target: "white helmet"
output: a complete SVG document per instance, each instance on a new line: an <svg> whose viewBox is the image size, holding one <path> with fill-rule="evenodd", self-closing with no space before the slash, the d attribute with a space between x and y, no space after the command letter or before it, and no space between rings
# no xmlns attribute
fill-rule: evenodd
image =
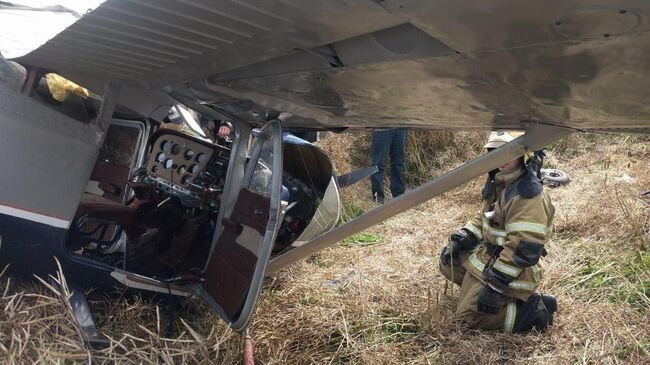
<svg viewBox="0 0 650 365"><path fill-rule="evenodd" d="M490 133L490 134L487 142L483 148L490 149L497 148L502 146L510 142L516 138L524 134L524 132L518 131L494 131Z"/></svg>

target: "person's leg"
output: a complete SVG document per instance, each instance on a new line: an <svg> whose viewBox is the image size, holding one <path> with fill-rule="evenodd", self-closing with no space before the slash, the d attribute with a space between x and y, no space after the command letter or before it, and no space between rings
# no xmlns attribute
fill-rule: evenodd
<svg viewBox="0 0 650 365"><path fill-rule="evenodd" d="M382 130L378 131L373 131L371 135L371 166L377 166L378 170L375 174L371 175L372 194L379 203L383 203L385 198L384 195L384 186L383 182L384 176L386 157L390 149L392 134L392 130Z"/></svg>
<svg viewBox="0 0 650 365"><path fill-rule="evenodd" d="M479 313L477 309L477 299L480 291L484 285L481 281L474 277L467 271L460 289L460 294L457 306L456 315L466 323L473 329L498 330L502 330L506 332L513 332L515 324L515 320L517 312L518 303L522 303L514 298L506 297L506 303L497 314L493 314Z"/></svg>
<svg viewBox="0 0 650 365"><path fill-rule="evenodd" d="M405 168L405 149L408 132L408 128L398 128L394 130L395 134L391 144L391 176L390 183L391 193L394 198L404 193L405 189L403 176Z"/></svg>

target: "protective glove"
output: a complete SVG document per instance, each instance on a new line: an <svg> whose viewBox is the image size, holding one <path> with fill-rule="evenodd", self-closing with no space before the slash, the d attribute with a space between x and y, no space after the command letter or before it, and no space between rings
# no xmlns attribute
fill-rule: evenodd
<svg viewBox="0 0 650 365"><path fill-rule="evenodd" d="M450 237L450 242L454 241L459 243L459 245L462 251L469 251L475 248L479 244L479 240L472 232L465 228L463 228L453 233Z"/></svg>
<svg viewBox="0 0 650 365"><path fill-rule="evenodd" d="M509 289L509 284L515 279L499 272L495 271L493 267L483 272L483 278L486 283L493 289L499 292L504 292Z"/></svg>
<svg viewBox="0 0 650 365"><path fill-rule="evenodd" d="M440 260L441 264L445 266L449 266L453 262L454 266L459 266L460 262L459 254L462 250L461 244L457 241L451 241L448 245L444 247L440 255Z"/></svg>
<svg viewBox="0 0 650 365"><path fill-rule="evenodd" d="M465 251L469 251L475 248L479 243L478 239L469 231L463 228L457 231L450 236L449 243L448 245L444 247L440 255L441 264L447 266L453 261L455 267L460 263L459 253Z"/></svg>
<svg viewBox="0 0 650 365"><path fill-rule="evenodd" d="M503 294L495 290L488 285L485 285L480 291L477 300L477 309L479 313L497 314L502 307L504 306L505 302Z"/></svg>

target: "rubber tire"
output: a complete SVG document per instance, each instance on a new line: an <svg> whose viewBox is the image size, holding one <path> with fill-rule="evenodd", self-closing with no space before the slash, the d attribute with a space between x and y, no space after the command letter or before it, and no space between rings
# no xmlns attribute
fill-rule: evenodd
<svg viewBox="0 0 650 365"><path fill-rule="evenodd" d="M559 186L568 184L570 182L570 178L568 174L560 170L554 169L541 169L542 179L548 183L552 186Z"/></svg>

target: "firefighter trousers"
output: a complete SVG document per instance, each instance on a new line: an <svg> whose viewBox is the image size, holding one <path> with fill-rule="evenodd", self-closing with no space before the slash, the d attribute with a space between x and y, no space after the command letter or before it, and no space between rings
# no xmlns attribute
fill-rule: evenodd
<svg viewBox="0 0 650 365"><path fill-rule="evenodd" d="M539 294L534 294L525 302L513 297L504 296L505 304L496 314L479 313L477 309L477 301L480 290L486 285L472 275L465 269L464 265L471 252L460 253L460 262L444 265L440 264L440 270L447 279L460 286L460 292L456 310L456 316L473 329L494 330L502 330L506 332L519 332L529 330L534 326L549 321L550 316Z"/></svg>

